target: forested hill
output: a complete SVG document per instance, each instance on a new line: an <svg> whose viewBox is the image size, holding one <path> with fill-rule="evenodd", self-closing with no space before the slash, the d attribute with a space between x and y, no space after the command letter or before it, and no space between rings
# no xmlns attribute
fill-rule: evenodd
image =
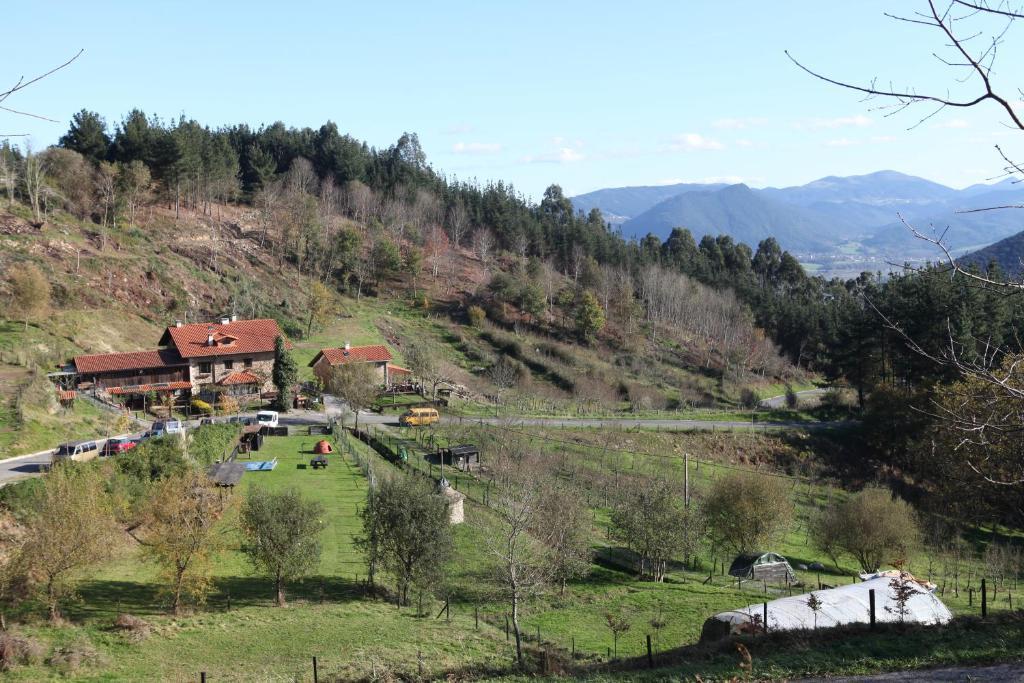
<svg viewBox="0 0 1024 683"><path fill-rule="evenodd" d="M1014 235L958 259L962 265L973 265L981 269L989 269L994 263L1006 277L1019 280L1024 276L1024 231ZM1024 211L1022 211L1020 217L1024 224Z"/></svg>
<svg viewBox="0 0 1024 683"><path fill-rule="evenodd" d="M869 275L847 282L810 277L773 236L749 246L722 235L695 240L688 230L672 229L664 240L652 235L628 242L606 224L598 208L579 215L557 185L550 186L539 204L528 203L512 186L499 181L483 185L451 181L429 165L415 134L405 134L387 149L375 149L344 134L330 121L317 129L288 127L280 122L254 130L245 124L213 128L187 118L164 122L135 109L110 130L100 116L84 110L76 114L59 146L27 157L5 144L0 159L18 180L10 193L23 198L40 224L46 211L60 207L92 225L99 243L130 225L152 201L173 215L185 211L214 219L214 207L244 206L247 220L259 228L258 245L305 276L358 296L402 272L412 289L425 263L435 276L454 271L451 246L474 257L481 282L463 283L469 299L486 297L523 314L525 322L549 318L560 300L570 311L590 292L615 334L662 322L700 319L673 306L672 288L687 287L690 280L736 297L744 312L795 364L867 386L881 376L892 377L921 365L893 341L864 297L894 320L921 321L922 330L932 330L925 321L950 319L967 331L991 327L1000 338L1022 316L1013 303L992 302L961 309L959 284L907 273L884 281ZM557 281L546 289L539 283L543 272L557 273L568 286L564 297ZM752 339L746 349L718 349L719 353L751 358ZM944 344L945 325L933 335L927 343ZM502 269L512 278L493 278ZM175 306L195 306L194 302L178 301Z"/></svg>

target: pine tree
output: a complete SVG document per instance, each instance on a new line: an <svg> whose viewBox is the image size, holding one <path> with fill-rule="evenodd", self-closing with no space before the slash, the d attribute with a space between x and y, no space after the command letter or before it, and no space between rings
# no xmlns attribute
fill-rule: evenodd
<svg viewBox="0 0 1024 683"><path fill-rule="evenodd" d="M274 407L281 412L286 412L289 407L288 399L298 378L298 367L291 354L287 349L283 336L278 336L275 341L275 353L272 379L277 391L277 396Z"/></svg>

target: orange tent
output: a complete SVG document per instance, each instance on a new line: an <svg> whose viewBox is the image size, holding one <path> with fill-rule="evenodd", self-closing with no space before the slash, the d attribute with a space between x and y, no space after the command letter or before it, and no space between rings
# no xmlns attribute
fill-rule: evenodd
<svg viewBox="0 0 1024 683"><path fill-rule="evenodd" d="M329 454L333 452L333 449L330 443L326 440L319 440L314 449L315 454Z"/></svg>

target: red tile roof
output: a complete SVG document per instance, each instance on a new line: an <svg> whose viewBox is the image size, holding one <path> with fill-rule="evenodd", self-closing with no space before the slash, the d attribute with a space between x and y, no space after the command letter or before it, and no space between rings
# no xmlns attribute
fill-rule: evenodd
<svg viewBox="0 0 1024 683"><path fill-rule="evenodd" d="M254 373L249 371L238 371L230 374L219 381L218 384L228 386L234 385L263 384L263 379Z"/></svg>
<svg viewBox="0 0 1024 683"><path fill-rule="evenodd" d="M385 345L371 345L367 346L353 346L347 350L340 348L322 349L309 365L314 365L321 356L325 357L331 366L335 366L347 363L351 361L368 362L384 362L392 360L392 355Z"/></svg>
<svg viewBox="0 0 1024 683"><path fill-rule="evenodd" d="M395 365L389 364L388 367L388 372L391 374L412 374L412 371L409 369Z"/></svg>
<svg viewBox="0 0 1024 683"><path fill-rule="evenodd" d="M113 387L106 390L111 395L146 393L152 391L156 392L165 391L172 391L191 388L191 383L186 381L178 381L178 382L132 385L121 387Z"/></svg>
<svg viewBox="0 0 1024 683"><path fill-rule="evenodd" d="M175 350L159 350L157 351L144 351L120 353L100 354L76 356L73 361L77 371L81 374L86 374L121 371L151 369L181 366L187 364Z"/></svg>
<svg viewBox="0 0 1024 683"><path fill-rule="evenodd" d="M271 319L257 319L253 320L241 320L224 324L218 323L198 323L169 327L161 339L161 344L172 344L183 358L189 359L193 358L240 354L273 352L276 338L283 335L275 320ZM212 330L214 345L208 345L208 337Z"/></svg>
<svg viewBox="0 0 1024 683"><path fill-rule="evenodd" d="M75 400L77 396L77 391L73 390L57 390L58 400L62 402L66 402Z"/></svg>

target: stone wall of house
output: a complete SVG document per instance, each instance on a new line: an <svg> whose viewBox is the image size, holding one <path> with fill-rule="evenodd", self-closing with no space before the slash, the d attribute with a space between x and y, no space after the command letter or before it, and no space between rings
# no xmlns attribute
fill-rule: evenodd
<svg viewBox="0 0 1024 683"><path fill-rule="evenodd" d="M272 374L275 354L271 353L246 354L227 356L212 357L205 359L190 359L190 379L192 383L194 392L202 392L204 385L215 384L234 372L250 371L265 378L263 386L259 388L259 392L273 391ZM210 363L209 372L200 372L203 363ZM252 359L251 367L246 367L246 359ZM233 367L228 368L229 362Z"/></svg>

